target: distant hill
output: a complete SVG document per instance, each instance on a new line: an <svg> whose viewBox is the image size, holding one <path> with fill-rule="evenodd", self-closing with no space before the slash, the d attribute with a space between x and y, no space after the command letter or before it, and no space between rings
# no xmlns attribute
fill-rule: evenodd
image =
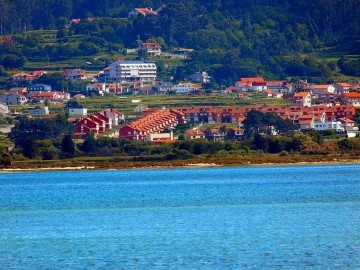
<svg viewBox="0 0 360 270"><path fill-rule="evenodd" d="M0 43L0 64L7 68L21 67L25 62L42 61L59 61L76 57L93 56L116 52L123 54L122 49L136 46L137 36L142 40L156 40L165 50L175 47L195 48L192 57L177 69L175 75L179 80L197 70L206 69L218 84L228 84L241 76L261 75L272 78L306 77L315 81L331 80L335 74L354 76L360 76L360 61L358 57L360 50L360 6L358 0L319 0L315 1L305 0L215 0L211 1L199 0L149 0L145 1L135 0L61 0L36 0L32 1L12 0L0 0L0 35L11 36L17 44L9 48L8 44ZM156 15L138 16L128 18L128 13L137 7L146 7L158 11ZM39 35L32 31L43 29L56 30L52 36ZM320 51L323 57L317 57Z"/></svg>

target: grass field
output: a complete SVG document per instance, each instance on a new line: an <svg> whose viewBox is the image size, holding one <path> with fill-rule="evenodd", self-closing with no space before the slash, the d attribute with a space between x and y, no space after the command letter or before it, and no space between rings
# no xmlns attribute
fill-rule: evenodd
<svg viewBox="0 0 360 270"><path fill-rule="evenodd" d="M289 100L277 99L268 99L260 95L255 95L251 97L251 99L238 98L233 95L219 95L197 96L179 95L177 96L160 95L156 96L125 96L95 97L87 98L79 101L80 104L87 108L89 112L95 112L105 108L112 107L121 110L126 116L136 115L134 108L140 104L145 104L150 107L170 107L193 106L244 106L257 104L278 105L290 105ZM133 103L132 100L141 100L141 103Z"/></svg>

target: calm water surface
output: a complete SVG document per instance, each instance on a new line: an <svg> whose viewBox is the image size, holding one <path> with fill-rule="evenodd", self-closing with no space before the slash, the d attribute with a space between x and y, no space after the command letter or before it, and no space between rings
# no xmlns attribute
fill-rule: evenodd
<svg viewBox="0 0 360 270"><path fill-rule="evenodd" d="M0 269L360 269L360 165L339 165L335 166L313 166L182 169L108 171L53 172L0 174Z"/></svg>

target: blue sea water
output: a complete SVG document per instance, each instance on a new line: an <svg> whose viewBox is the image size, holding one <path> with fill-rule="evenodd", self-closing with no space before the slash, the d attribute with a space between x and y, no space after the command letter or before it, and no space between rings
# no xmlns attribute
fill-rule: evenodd
<svg viewBox="0 0 360 270"><path fill-rule="evenodd" d="M141 170L19 173L0 174L0 269L360 269L360 165L337 165L333 166L296 166L221 168Z"/></svg>

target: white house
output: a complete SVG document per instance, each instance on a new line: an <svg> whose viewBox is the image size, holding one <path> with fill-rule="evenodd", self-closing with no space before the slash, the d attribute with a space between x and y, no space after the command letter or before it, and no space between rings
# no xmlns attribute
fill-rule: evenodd
<svg viewBox="0 0 360 270"><path fill-rule="evenodd" d="M63 75L67 78L73 80L85 80L89 77L87 77L87 72L85 70L79 69L67 69L63 71Z"/></svg>
<svg viewBox="0 0 360 270"><path fill-rule="evenodd" d="M69 115L70 117L83 116L87 116L87 109L85 108L69 108Z"/></svg>
<svg viewBox="0 0 360 270"><path fill-rule="evenodd" d="M95 92L99 94L100 95L104 95L104 93L108 92L107 89L106 84L104 83L91 83L86 86L86 89L88 93L93 92Z"/></svg>
<svg viewBox="0 0 360 270"><path fill-rule="evenodd" d="M334 93L335 91L335 86L331 84L327 84L325 85L311 85L310 87L312 94L316 94L317 95L325 92Z"/></svg>
<svg viewBox="0 0 360 270"><path fill-rule="evenodd" d="M192 92L190 91L199 90L201 87L201 85L195 83L185 82L181 82L178 84L173 86L173 90L177 91L176 92L176 94L186 94Z"/></svg>
<svg viewBox="0 0 360 270"><path fill-rule="evenodd" d="M101 113L108 117L112 120L112 124L113 126L117 126L119 123L124 121L125 119L125 117L123 113L115 109L111 108L109 109L105 109L101 111Z"/></svg>
<svg viewBox="0 0 360 270"><path fill-rule="evenodd" d="M308 92L298 92L293 95L292 101L292 105L299 106L310 107L311 105L311 94Z"/></svg>

